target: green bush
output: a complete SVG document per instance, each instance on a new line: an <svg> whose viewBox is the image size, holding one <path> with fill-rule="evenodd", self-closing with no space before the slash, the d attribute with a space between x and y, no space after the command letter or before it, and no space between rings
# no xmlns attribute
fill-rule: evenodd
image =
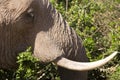
<svg viewBox="0 0 120 80"><path fill-rule="evenodd" d="M120 51L120 15L119 17L120 11L120 5L119 7L120 2L117 0L90 0L70 0L69 3L67 10L66 9L65 2L58 0L59 2L56 7L57 7L58 10L64 17L68 22L70 26L74 28L79 36L83 39L83 42L86 48L87 54L90 60L90 61L94 61L98 60L102 58L104 58L114 51ZM109 79L110 76L112 72L109 70L107 69L113 66L114 68L114 66L119 64L120 56L119 58L119 54L117 58L114 58L114 60L109 62L108 64L100 68L98 68L89 72L89 80L105 80ZM120 78L118 77L116 80L117 80ZM59 7L60 6L62 7Z"/></svg>
<svg viewBox="0 0 120 80"><path fill-rule="evenodd" d="M18 65L19 65L17 70L0 70L0 76L1 80L49 80L47 79L54 80L60 80L59 77L58 73L57 72L57 68L54 63L52 63L44 64L44 65L39 63L38 60L33 57L31 52L30 49L30 48L28 49L24 52L20 53L18 57L17 56L18 62L17 60Z"/></svg>
<svg viewBox="0 0 120 80"><path fill-rule="evenodd" d="M109 76L108 80L120 80L120 67L115 67L115 69L113 68L114 71L115 72L110 75Z"/></svg>

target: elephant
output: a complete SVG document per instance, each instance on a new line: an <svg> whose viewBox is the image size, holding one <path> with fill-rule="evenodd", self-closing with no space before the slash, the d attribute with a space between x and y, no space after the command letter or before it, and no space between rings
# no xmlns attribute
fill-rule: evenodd
<svg viewBox="0 0 120 80"><path fill-rule="evenodd" d="M88 70L95 69L93 68L99 67L105 64L113 58L117 53L118 52L115 52L106 58L98 61L93 62L89 62L89 59L87 58L85 48L83 44L81 39L71 27L69 27L68 23L63 18L59 12L53 7L49 0L0 0L0 68L3 69L14 69L18 66L16 62L17 58L16 58L19 53L22 52L30 46L32 47L32 55L36 58L42 63L54 62L58 67L58 71L62 80L87 80L87 76Z"/></svg>

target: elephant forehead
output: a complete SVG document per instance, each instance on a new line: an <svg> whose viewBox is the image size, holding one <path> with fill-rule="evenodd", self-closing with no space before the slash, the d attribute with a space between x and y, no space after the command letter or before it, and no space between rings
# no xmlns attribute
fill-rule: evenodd
<svg viewBox="0 0 120 80"><path fill-rule="evenodd" d="M20 10L21 11L27 9L29 7L33 0L10 0L8 4L8 5L9 10L16 10L14 11Z"/></svg>

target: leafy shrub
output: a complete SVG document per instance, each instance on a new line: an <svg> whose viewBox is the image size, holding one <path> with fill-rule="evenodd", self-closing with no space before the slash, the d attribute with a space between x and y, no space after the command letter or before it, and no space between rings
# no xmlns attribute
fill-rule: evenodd
<svg viewBox="0 0 120 80"><path fill-rule="evenodd" d="M120 67L116 67L118 68L115 68L115 70L113 74L109 75L109 76L108 80L120 80Z"/></svg>
<svg viewBox="0 0 120 80"><path fill-rule="evenodd" d="M90 60L91 61L95 61L99 59L104 58L108 55L114 51L120 51L120 18L119 13L120 15L120 10L119 1L117 0L90 0L70 0L69 5L67 9L68 10L64 10L66 9L64 5L66 3L62 2L64 1L58 0L60 4L57 4L57 7L61 6L63 7L57 8L59 12L61 12L64 17L68 22L70 26L74 28L78 34L83 40L84 45L85 45L88 56ZM89 80L107 80L112 72L108 70L108 68L116 65L119 64L120 57L119 54L117 58L114 58L114 60L109 62L108 64L100 68L98 68L92 71L90 71L89 76ZM117 80L120 78L118 76L118 78ZM64 9L61 9L62 8Z"/></svg>
<svg viewBox="0 0 120 80"><path fill-rule="evenodd" d="M44 65L39 63L38 60L33 57L31 52L30 49L30 48L28 49L24 52L20 53L18 57L17 56L18 62L17 60L18 65L19 65L17 70L13 71L15 70L0 70L0 78L3 80L8 80L6 79L11 80L49 80L47 79L54 80L59 80L59 76L57 72L57 67L55 67L54 63L52 63L44 64Z"/></svg>

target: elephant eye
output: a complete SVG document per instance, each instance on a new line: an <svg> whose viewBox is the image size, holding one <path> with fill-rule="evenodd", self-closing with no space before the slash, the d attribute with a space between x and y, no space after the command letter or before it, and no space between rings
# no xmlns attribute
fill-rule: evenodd
<svg viewBox="0 0 120 80"><path fill-rule="evenodd" d="M33 18L34 18L34 13L33 9L29 9L27 12L27 16Z"/></svg>
<svg viewBox="0 0 120 80"><path fill-rule="evenodd" d="M25 18L26 22L26 23L30 23L34 21L34 15L35 17L33 9L30 9L28 10L27 11L24 18Z"/></svg>

